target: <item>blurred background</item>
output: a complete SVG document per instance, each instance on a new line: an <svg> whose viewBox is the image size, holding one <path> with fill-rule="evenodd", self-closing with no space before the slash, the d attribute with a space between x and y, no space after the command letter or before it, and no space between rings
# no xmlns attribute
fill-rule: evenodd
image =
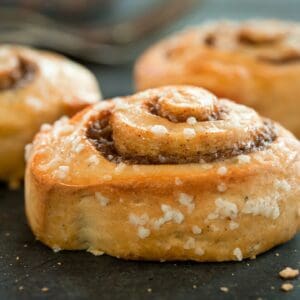
<svg viewBox="0 0 300 300"><path fill-rule="evenodd" d="M50 1L38 0L0 0L0 42L19 43L56 51L68 56L87 66L96 74L106 98L114 96L127 94L133 92L132 77L132 69L134 61L139 54L152 43L170 33L190 25L213 19L278 18L282 19L299 20L300 0L160 0L54 0Z"/></svg>

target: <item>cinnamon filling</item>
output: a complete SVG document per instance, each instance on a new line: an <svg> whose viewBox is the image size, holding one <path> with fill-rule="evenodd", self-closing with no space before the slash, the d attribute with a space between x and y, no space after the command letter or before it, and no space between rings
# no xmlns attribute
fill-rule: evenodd
<svg viewBox="0 0 300 300"><path fill-rule="evenodd" d="M244 44L248 46L258 47L259 46L272 46L278 43L278 39L274 39L273 37L269 38L266 37L262 38L255 37L243 32L240 32L237 39L238 39L239 43Z"/></svg>
<svg viewBox="0 0 300 300"><path fill-rule="evenodd" d="M210 47L211 47L215 46L216 38L214 34L211 33L207 35L204 40L204 44Z"/></svg>
<svg viewBox="0 0 300 300"><path fill-rule="evenodd" d="M24 59L18 57L10 59L5 57L6 59L0 57L0 91L11 89L15 89L23 87L33 80L35 75L36 71L34 64Z"/></svg>
<svg viewBox="0 0 300 300"><path fill-rule="evenodd" d="M108 110L106 114L103 118L92 121L89 125L86 133L87 137L99 152L108 160L115 163L138 164L150 165L151 164L177 164L200 163L207 163L219 160L223 160L231 158L241 154L246 154L265 149L271 143L276 139L274 127L271 121L264 121L264 128L252 135L252 140L246 143L235 144L230 148L208 153L199 153L196 155L183 157L179 157L170 153L162 153L157 157L140 156L135 153L131 156L118 153L113 138L113 130L110 124L110 113Z"/></svg>
<svg viewBox="0 0 300 300"><path fill-rule="evenodd" d="M300 53L291 53L287 55L277 56L272 57L270 56L258 56L258 59L266 63L277 65L286 64L299 63L300 61Z"/></svg>

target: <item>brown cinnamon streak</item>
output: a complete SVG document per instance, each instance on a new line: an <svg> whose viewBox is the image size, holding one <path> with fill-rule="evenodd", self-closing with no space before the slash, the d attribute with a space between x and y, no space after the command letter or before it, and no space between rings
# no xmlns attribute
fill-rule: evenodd
<svg viewBox="0 0 300 300"><path fill-rule="evenodd" d="M140 156L134 152L129 156L118 153L113 140L113 130L109 123L109 119L110 113L107 113L105 117L92 121L89 125L86 133L87 137L99 152L108 160L115 163L138 164L146 165L173 164L204 163L214 162L215 161L229 159L241 154L247 154L267 148L277 137L272 122L268 120L265 121L265 128L253 135L252 141L246 144L242 143L231 148L225 150L208 153L198 153L197 155L184 157L184 158L176 156L171 153L162 153L157 157Z"/></svg>
<svg viewBox="0 0 300 300"><path fill-rule="evenodd" d="M2 91L10 89L15 89L23 87L27 84L33 80L36 72L36 68L33 63L21 58L19 58L19 66L8 75L4 77L0 77L0 91Z"/></svg>

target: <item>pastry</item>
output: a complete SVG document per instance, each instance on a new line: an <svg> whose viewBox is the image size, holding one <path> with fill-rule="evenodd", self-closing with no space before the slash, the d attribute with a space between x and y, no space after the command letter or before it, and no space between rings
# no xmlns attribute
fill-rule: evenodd
<svg viewBox="0 0 300 300"><path fill-rule="evenodd" d="M0 151L0 180L9 182L11 186L16 186L20 180L24 175L24 146L31 141L34 135L42 124L54 121L63 115L72 115L86 106L97 102L100 98L100 92L98 88L97 83L93 75L83 67L59 55L43 51L39 51L23 47L12 45L2 45L0 48L0 142L1 146Z"/></svg>
<svg viewBox="0 0 300 300"><path fill-rule="evenodd" d="M228 21L205 24L199 27L189 29L154 45L138 60L135 69L135 75L136 85L138 90L170 84L187 84L205 87L220 97L225 97L254 108L262 115L277 121L300 137L300 87L298 80L300 73L300 24L270 20L252 20L238 23Z"/></svg>
<svg viewBox="0 0 300 300"><path fill-rule="evenodd" d="M254 110L224 99L219 100L211 93L198 87L182 86L167 86L99 103L81 112L72 118L59 120L51 127L44 128L36 137L29 152L25 183L26 189L26 210L29 223L36 237L54 250L67 249L71 250L86 249L95 254L105 253L125 259L162 260L227 261L252 257L292 238L300 228L299 191L300 177L299 142L292 134L276 123L260 117Z"/></svg>

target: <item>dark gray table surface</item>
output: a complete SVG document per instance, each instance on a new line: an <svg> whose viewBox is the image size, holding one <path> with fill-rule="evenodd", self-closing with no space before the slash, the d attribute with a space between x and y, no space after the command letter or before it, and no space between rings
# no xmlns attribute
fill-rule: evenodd
<svg viewBox="0 0 300 300"><path fill-rule="evenodd" d="M26 223L23 205L23 190L15 191L9 191L4 185L0 185L0 299L144 299L260 299L300 299L300 279L294 280L295 290L289 293L280 292L280 287L283 281L278 277L278 272L286 266L300 268L300 236L286 244L276 248L260 256L255 260L247 260L240 263L210 263L200 264L188 262L180 263L127 262L106 256L97 257L85 252L65 252L55 253L50 250L35 240ZM254 1L250 0L211 0L206 2L183 19L162 31L159 36L180 28L185 25L199 22L209 18L282 17L280 18L299 20L300 1L296 0L281 1L277 0ZM127 94L133 90L131 71L133 65L128 65L120 67L108 67L87 65L99 78L105 97ZM229 287L229 292L225 294L218 289L222 286ZM43 287L49 288L42 292Z"/></svg>

